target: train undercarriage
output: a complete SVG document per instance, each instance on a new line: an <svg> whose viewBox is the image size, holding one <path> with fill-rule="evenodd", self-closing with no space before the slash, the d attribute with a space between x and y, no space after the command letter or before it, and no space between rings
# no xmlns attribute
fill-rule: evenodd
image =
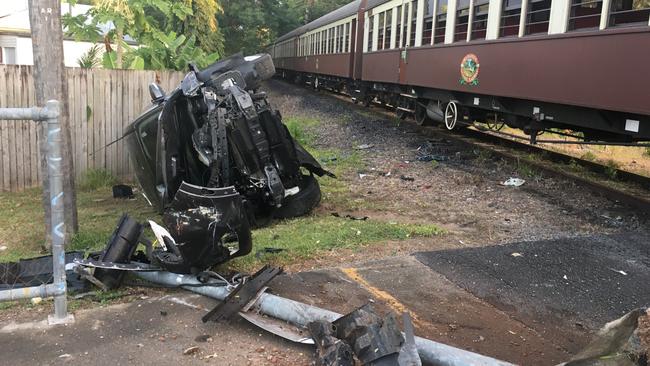
<svg viewBox="0 0 650 366"><path fill-rule="evenodd" d="M362 81L328 75L298 72L290 70L279 70L277 75L287 80L300 85L307 85L316 90L324 89L350 96L354 102L366 105L378 103L395 112L398 117L403 119L412 116L419 125L440 125L452 130L478 124L482 128L502 133L505 126L523 131L530 143L546 142L600 144L642 146L644 142L650 141L650 116L513 98L501 97L413 86ZM543 133L553 134L573 138L569 140L556 138L552 139L540 138Z"/></svg>

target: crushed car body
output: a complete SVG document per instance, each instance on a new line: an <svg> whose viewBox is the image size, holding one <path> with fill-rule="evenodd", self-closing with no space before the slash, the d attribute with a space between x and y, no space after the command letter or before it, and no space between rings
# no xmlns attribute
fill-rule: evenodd
<svg viewBox="0 0 650 366"><path fill-rule="evenodd" d="M189 272L193 266L205 267L205 257L220 258L219 262L251 252L250 226L261 226L273 218L289 218L307 214L319 203L321 196L319 184L314 176L333 175L325 170L291 135L283 123L280 112L272 108L265 93L259 91L260 84L276 72L269 54L261 54L248 57L238 54L213 64L205 70L198 70L193 64L179 87L166 95L156 83L149 85L153 104L125 130L125 137L138 180L149 202L164 214L163 220L173 238L178 242L179 252L157 253L157 259L169 268L176 267L176 272ZM222 241L223 236L239 238L240 247L232 253L224 252Z"/></svg>

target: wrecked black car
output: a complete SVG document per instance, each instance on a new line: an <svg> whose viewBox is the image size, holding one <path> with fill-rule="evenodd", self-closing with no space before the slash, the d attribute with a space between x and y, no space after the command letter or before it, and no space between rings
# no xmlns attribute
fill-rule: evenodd
<svg viewBox="0 0 650 366"><path fill-rule="evenodd" d="M303 215L311 211L319 202L321 197L320 188L314 176L331 175L293 138L283 123L280 112L271 107L265 93L259 91L261 82L273 76L275 69L270 56L266 54L245 57L238 54L214 64L204 70L198 70L193 64L179 87L166 95L156 83L149 85L153 105L133 122L124 133L138 180L149 202L164 213L163 221L180 247L191 241L210 246L210 242L221 242L222 237L241 238L249 226L263 225L273 218L287 218ZM245 239L246 244L233 252L238 256L250 253L250 239ZM179 258L166 258L178 262ZM176 251L168 251L172 257Z"/></svg>

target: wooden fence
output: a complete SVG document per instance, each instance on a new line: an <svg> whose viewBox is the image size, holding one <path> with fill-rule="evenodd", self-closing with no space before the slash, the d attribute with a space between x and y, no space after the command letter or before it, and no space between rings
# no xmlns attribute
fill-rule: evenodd
<svg viewBox="0 0 650 366"><path fill-rule="evenodd" d="M145 109L150 102L148 86L151 81L158 80L166 92L170 91L180 83L184 73L171 71L146 71L67 68L68 96L74 165L77 178L89 169L105 168L119 178L131 178L132 172L125 141L121 140L110 146L105 146L121 137L126 126ZM40 154L38 145L40 129L34 121L8 121L0 120L0 191L16 191L40 185ZM0 107L35 107L35 97L32 70L32 66L0 65Z"/></svg>

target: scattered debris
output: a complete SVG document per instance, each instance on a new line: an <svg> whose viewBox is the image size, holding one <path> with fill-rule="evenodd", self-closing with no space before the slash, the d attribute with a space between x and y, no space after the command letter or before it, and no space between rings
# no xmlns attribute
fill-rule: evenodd
<svg viewBox="0 0 650 366"><path fill-rule="evenodd" d="M622 270L617 270L613 268L608 268L612 271L620 274L627 277L628 273Z"/></svg>
<svg viewBox="0 0 650 366"><path fill-rule="evenodd" d="M415 179L412 177L407 176L403 175L402 176L401 174L400 179L404 181L413 182Z"/></svg>
<svg viewBox="0 0 650 366"><path fill-rule="evenodd" d="M568 362L561 364L557 366L580 366L584 365L603 366L643 366L647 365L650 350L643 348L640 343L638 331L639 318L648 313L648 308L643 308L634 310L620 318L608 323L597 333L596 337L584 350L580 352Z"/></svg>
<svg viewBox="0 0 650 366"><path fill-rule="evenodd" d="M514 252L510 254L512 255L510 256L515 257L523 257L523 254L518 252Z"/></svg>
<svg viewBox="0 0 650 366"><path fill-rule="evenodd" d="M372 144L362 144L355 147L356 150L363 150L372 148L375 146Z"/></svg>
<svg viewBox="0 0 650 366"><path fill-rule="evenodd" d="M271 267L267 265L262 268L247 281L241 284L231 291L224 301L220 303L206 315L202 317L203 322L212 321L221 321L229 319L240 311L245 306L258 295L259 292L276 276L282 272L282 269L277 267Z"/></svg>
<svg viewBox="0 0 650 366"><path fill-rule="evenodd" d="M4 245L3 245L1 246L0 247L0 251L4 251L8 249L8 247Z"/></svg>
<svg viewBox="0 0 650 366"><path fill-rule="evenodd" d="M213 338L209 335L205 334L204 335L200 335L195 338L196 343L197 342L204 343L208 342L212 342Z"/></svg>
<svg viewBox="0 0 650 366"><path fill-rule="evenodd" d="M119 185L112 186L113 198L128 199L132 199L136 196L134 196L133 188L130 186L121 184Z"/></svg>
<svg viewBox="0 0 650 366"><path fill-rule="evenodd" d="M131 257L134 253L144 230L143 226L131 218L125 213L120 219L117 226L109 240L105 249L98 258L98 262L103 262L120 263L125 264L130 262ZM105 268L96 268L92 276L104 285L104 289L115 289L120 286L125 275L124 271L104 269ZM92 282L97 283L88 277Z"/></svg>
<svg viewBox="0 0 650 366"><path fill-rule="evenodd" d="M256 250L255 256L258 260L262 258L264 254L277 254L282 252L286 250L287 249L281 248L265 247L261 249L257 251Z"/></svg>
<svg viewBox="0 0 650 366"><path fill-rule="evenodd" d="M196 353L199 352L200 348L201 347L196 346L192 346L188 348L187 348L183 351L183 355L191 355Z"/></svg>
<svg viewBox="0 0 650 366"><path fill-rule="evenodd" d="M416 349L412 325L407 314L404 314L406 339L399 330L394 314L390 314L383 319L375 313L372 304L368 303L360 308L332 322L322 321L317 321L307 324L319 351L318 365L344 366L353 365L352 354L359 360L362 365L381 365L418 366L422 364Z"/></svg>
<svg viewBox="0 0 650 366"><path fill-rule="evenodd" d="M332 323L322 320L308 324L309 331L317 347L318 353L318 357L316 365L321 366L354 366L354 361L351 346L336 337L336 331Z"/></svg>
<svg viewBox="0 0 650 366"><path fill-rule="evenodd" d="M6 262L0 263L0 290L37 286L44 284L51 283L53 278L52 256L48 255L29 259L21 259L17 262ZM86 291L88 287L86 282L72 270L72 265L76 259L82 259L85 253L80 251L74 251L65 253L66 273L66 278L68 290L72 292L82 292Z"/></svg>
<svg viewBox="0 0 650 366"><path fill-rule="evenodd" d="M367 216L363 216L357 217L359 216L353 216L349 214L347 214L343 216L336 212L332 212L331 215L331 216L339 218L345 218L356 221L365 221L369 219L369 217Z"/></svg>
<svg viewBox="0 0 650 366"><path fill-rule="evenodd" d="M518 178L510 178L508 179L501 184L505 186L510 186L517 187L522 186L525 182L525 180Z"/></svg>
<svg viewBox="0 0 650 366"><path fill-rule="evenodd" d="M445 145L449 142L445 140L441 140L440 142L436 141L428 141L423 145L419 146L416 151L416 160L419 161L426 162L435 161L439 162L448 160L447 156L436 154L435 152L437 149L436 145Z"/></svg>

